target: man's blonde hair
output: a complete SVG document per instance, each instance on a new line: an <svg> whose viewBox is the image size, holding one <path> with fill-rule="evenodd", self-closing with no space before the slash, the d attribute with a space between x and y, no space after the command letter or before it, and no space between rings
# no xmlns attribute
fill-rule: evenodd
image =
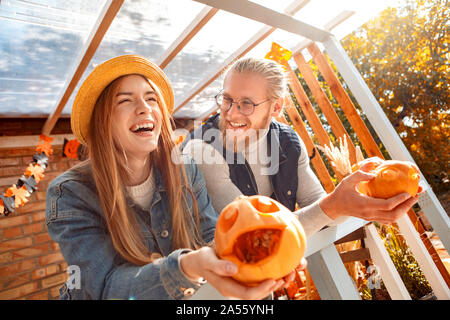
<svg viewBox="0 0 450 320"><path fill-rule="evenodd" d="M246 73L255 74L262 76L267 82L267 88L269 97L273 100L284 97L287 92L287 79L286 79L283 67L274 61L267 59L260 59L256 58L246 57L247 58L242 58L234 62L225 72L225 76L231 71L242 73Z"/></svg>

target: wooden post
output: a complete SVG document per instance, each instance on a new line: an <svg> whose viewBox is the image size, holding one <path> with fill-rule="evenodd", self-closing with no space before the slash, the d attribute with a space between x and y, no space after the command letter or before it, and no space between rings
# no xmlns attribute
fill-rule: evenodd
<svg viewBox="0 0 450 320"><path fill-rule="evenodd" d="M294 94L300 107L308 121L310 126L311 127L321 146L324 147L331 144L328 134L323 127L321 122L316 113L303 88L294 72L288 64L287 68L287 72L288 80L290 87ZM334 170L336 175L339 180L342 180L343 176L336 170Z"/></svg>

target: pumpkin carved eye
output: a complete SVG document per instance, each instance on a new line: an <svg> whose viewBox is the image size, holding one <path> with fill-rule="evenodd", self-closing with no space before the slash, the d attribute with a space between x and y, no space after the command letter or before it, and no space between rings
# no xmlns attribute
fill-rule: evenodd
<svg viewBox="0 0 450 320"><path fill-rule="evenodd" d="M238 215L238 213L237 209L233 207L229 207L226 211L223 212L223 220L219 227L221 230L221 232L228 232L232 227L237 219Z"/></svg>
<svg viewBox="0 0 450 320"><path fill-rule="evenodd" d="M266 214L264 213L272 214L278 211L279 211L279 209L277 205L273 202L272 202L270 198L264 197L258 197L250 200L250 202L256 210L258 210L260 214Z"/></svg>

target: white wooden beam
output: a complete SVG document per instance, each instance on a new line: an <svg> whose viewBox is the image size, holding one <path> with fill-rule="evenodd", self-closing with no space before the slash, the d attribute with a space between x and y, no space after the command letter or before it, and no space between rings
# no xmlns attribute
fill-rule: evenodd
<svg viewBox="0 0 450 320"><path fill-rule="evenodd" d="M350 217L344 222L335 226L331 226L324 229L308 237L307 242L305 257L307 257L319 251L338 240L358 229L365 226L369 222L358 218Z"/></svg>
<svg viewBox="0 0 450 320"><path fill-rule="evenodd" d="M305 256L308 260L308 269L313 277L314 283L321 288L319 292L322 299L360 299L358 292L343 263L337 251L334 246L335 241L360 228L369 222L353 217L341 224L324 229L316 233L307 239ZM200 288L190 299L193 300L219 300L228 299L223 296L213 287L207 283ZM312 270L318 270L313 276Z"/></svg>
<svg viewBox="0 0 450 320"><path fill-rule="evenodd" d="M373 224L368 224L365 228L366 237L365 240L365 246L369 249L371 258L375 266L379 268L381 277L392 300L411 300L411 297L403 282L384 245L383 241L380 237L377 230Z"/></svg>
<svg viewBox="0 0 450 320"><path fill-rule="evenodd" d="M220 75L226 68L229 65L235 60L243 56L270 35L277 28L267 25L263 27L245 43L227 58L212 72L201 81L181 99L181 101L174 109L173 113L175 117L175 113L179 110L211 83L220 76ZM308 4L311 0L295 0L286 7L284 11L285 14L290 16L295 14Z"/></svg>
<svg viewBox="0 0 450 320"><path fill-rule="evenodd" d="M326 40L330 34L329 32L300 21L287 14L278 12L258 4L245 0L229 0L225 1L221 0L193 0L232 13L239 15L243 17L257 21L267 25L287 31L310 39L315 41L322 42Z"/></svg>
<svg viewBox="0 0 450 320"><path fill-rule="evenodd" d="M362 300L354 282L347 271L337 250L333 244L330 245L311 255L307 258L308 264L308 270L313 278L314 284L322 300Z"/></svg>
<svg viewBox="0 0 450 320"><path fill-rule="evenodd" d="M355 11L344 10L339 14L329 21L324 25L324 30L329 31L330 31L355 14ZM293 57L294 56L298 54L309 45L313 42L311 39L305 39L299 43L291 49Z"/></svg>
<svg viewBox="0 0 450 320"><path fill-rule="evenodd" d="M49 136L66 104L85 70L96 51L109 27L123 4L124 0L107 0L102 10L83 47L80 51L78 58L75 63L72 71L68 76L67 80L59 97L57 100L57 104L54 109L50 114L42 129L42 133Z"/></svg>
<svg viewBox="0 0 450 320"><path fill-rule="evenodd" d="M339 42L333 35L328 40L323 43L328 54L335 64L341 75L353 94L386 148L393 159L410 161L414 163L414 160L405 146L376 99L360 74ZM450 219L431 188L426 181L422 173L420 183L424 191L419 198L419 204L448 252L450 252Z"/></svg>
<svg viewBox="0 0 450 320"><path fill-rule="evenodd" d="M205 6L202 10L193 20L189 25L177 38L161 56L156 62L163 70L187 44L211 19L218 11L218 9L209 6Z"/></svg>

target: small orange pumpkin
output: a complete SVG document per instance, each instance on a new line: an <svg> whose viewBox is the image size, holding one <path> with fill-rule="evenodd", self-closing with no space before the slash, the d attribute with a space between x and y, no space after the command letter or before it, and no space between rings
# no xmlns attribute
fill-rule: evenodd
<svg viewBox="0 0 450 320"><path fill-rule="evenodd" d="M78 158L78 149L80 145L80 143L78 140L74 139L66 142L64 146L64 155L69 158L76 159Z"/></svg>
<svg viewBox="0 0 450 320"><path fill-rule="evenodd" d="M419 170L417 168L413 163L407 161L387 160L369 172L377 176L373 179L368 181L364 181L359 184L358 189L362 193L372 197L386 199L397 195L401 193L408 192L411 196L415 196L420 190L419 184L420 176Z"/></svg>
<svg viewBox="0 0 450 320"><path fill-rule="evenodd" d="M276 201L268 197L256 195L251 197L240 196L223 209L216 224L215 239L216 252L219 258L231 261L238 266L238 273L232 278L248 286L253 286L267 279L279 279L289 274L298 266L305 252L306 246L306 238L303 228L295 215L288 209Z"/></svg>

